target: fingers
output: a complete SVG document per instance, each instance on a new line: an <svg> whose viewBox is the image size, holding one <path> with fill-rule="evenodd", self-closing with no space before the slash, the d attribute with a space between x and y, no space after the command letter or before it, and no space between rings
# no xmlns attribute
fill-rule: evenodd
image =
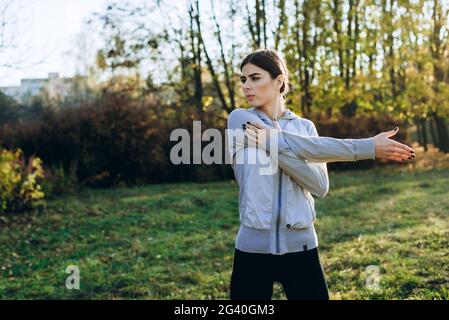
<svg viewBox="0 0 449 320"><path fill-rule="evenodd" d="M400 160L404 159L407 160L413 160L415 157L414 153L410 153L409 151L398 147L392 146L390 146L385 149L387 157L392 157L397 159L393 159L394 160L398 159Z"/></svg>
<svg viewBox="0 0 449 320"><path fill-rule="evenodd" d="M249 130L244 130L244 133L247 138L248 142L248 144L251 146L255 146L253 145L257 144L257 136L253 131Z"/></svg>
<svg viewBox="0 0 449 320"><path fill-rule="evenodd" d="M259 130L263 130L264 128L257 124L255 124L247 123L246 126L247 131L254 132L257 138L257 135L259 135Z"/></svg>
<svg viewBox="0 0 449 320"><path fill-rule="evenodd" d="M385 132L386 136L389 137L393 136L398 132L399 128L397 126L395 129Z"/></svg>
<svg viewBox="0 0 449 320"><path fill-rule="evenodd" d="M254 127L251 128L250 125L247 124L246 127L245 134L248 138L249 141L253 143L257 143L258 141L258 136L257 129L254 129Z"/></svg>
<svg viewBox="0 0 449 320"><path fill-rule="evenodd" d="M400 148L409 152L410 153L414 154L414 150L410 147L406 145L401 143L394 140L391 141L395 141L393 143L393 145L396 147Z"/></svg>
<svg viewBox="0 0 449 320"><path fill-rule="evenodd" d="M249 136L247 137L252 137L257 138L258 134L257 135L257 131L254 130L247 127L247 129L245 131L245 135Z"/></svg>
<svg viewBox="0 0 449 320"><path fill-rule="evenodd" d="M410 159L406 157L400 156L396 154L392 154L386 157L387 160L390 160L398 162L406 162L411 161L414 159Z"/></svg>
<svg viewBox="0 0 449 320"><path fill-rule="evenodd" d="M246 124L248 126L257 127L255 128L262 129L267 129L267 127L265 127L262 125L257 123L253 123L248 121Z"/></svg>
<svg viewBox="0 0 449 320"><path fill-rule="evenodd" d="M256 147L257 147L258 143L258 141L257 137L254 136L250 134L247 134L248 142L249 146Z"/></svg>
<svg viewBox="0 0 449 320"><path fill-rule="evenodd" d="M404 157L407 158L411 156L411 153L407 150L397 147L393 146L388 149L388 150L396 156L404 158Z"/></svg>
<svg viewBox="0 0 449 320"><path fill-rule="evenodd" d="M265 129L261 126L255 126L258 124L252 124L248 122L248 123L243 125L244 130L245 134L247 137L250 145L253 146L259 147L263 149L265 148L266 140L267 139L266 135L267 133Z"/></svg>
<svg viewBox="0 0 449 320"><path fill-rule="evenodd" d="M250 124L246 124L245 128L244 126L245 131L245 135L249 138L254 138L250 141L254 141L253 140L257 142L258 135L258 131L259 129L257 127L253 126Z"/></svg>
<svg viewBox="0 0 449 320"><path fill-rule="evenodd" d="M416 156L413 156L405 155L401 152L390 151L385 157L385 159L391 160L399 162L413 161L415 157Z"/></svg>
<svg viewBox="0 0 449 320"><path fill-rule="evenodd" d="M259 129L263 129L260 127L261 126L257 124L247 123L246 126L247 129L250 129L256 131Z"/></svg>

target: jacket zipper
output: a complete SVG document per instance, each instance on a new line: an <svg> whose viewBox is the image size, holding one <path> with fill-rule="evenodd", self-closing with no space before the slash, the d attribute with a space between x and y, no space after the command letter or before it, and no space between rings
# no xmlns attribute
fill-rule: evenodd
<svg viewBox="0 0 449 320"><path fill-rule="evenodd" d="M280 253L279 248L279 229L280 219L281 201L282 182L282 173L279 168L279 174L280 176L279 181L279 185L278 204L278 212L277 216L276 233L276 253L278 254Z"/></svg>
<svg viewBox="0 0 449 320"><path fill-rule="evenodd" d="M279 172L279 185L278 192L279 190L278 197L278 211L277 215L276 234L276 253L279 254L280 254L279 245L279 231L280 219L281 205L282 185L282 172L280 168L278 168Z"/></svg>

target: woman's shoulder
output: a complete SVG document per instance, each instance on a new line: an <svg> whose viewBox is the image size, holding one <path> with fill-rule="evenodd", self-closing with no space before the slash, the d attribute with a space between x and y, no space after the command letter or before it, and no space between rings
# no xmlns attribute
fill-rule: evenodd
<svg viewBox="0 0 449 320"><path fill-rule="evenodd" d="M250 111L252 110L248 108L235 108L229 113L228 118L232 117L236 117L249 114L253 112Z"/></svg>
<svg viewBox="0 0 449 320"><path fill-rule="evenodd" d="M260 120L257 115L251 109L245 108L236 108L230 112L228 116L228 123L231 124L237 123L238 124L242 124L248 122L246 121L255 122L260 122Z"/></svg>
<svg viewBox="0 0 449 320"><path fill-rule="evenodd" d="M315 129L315 125L313 121L304 117L295 114L295 117L293 118L293 122L295 126L299 129L305 129L309 134L313 133Z"/></svg>
<svg viewBox="0 0 449 320"><path fill-rule="evenodd" d="M302 117L301 120L303 123L307 128L311 128L315 126L314 122L312 120L305 118Z"/></svg>

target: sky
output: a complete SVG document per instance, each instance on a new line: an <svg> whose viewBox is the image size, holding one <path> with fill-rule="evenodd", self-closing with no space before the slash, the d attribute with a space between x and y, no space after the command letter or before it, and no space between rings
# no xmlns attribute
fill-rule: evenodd
<svg viewBox="0 0 449 320"><path fill-rule="evenodd" d="M93 27L87 26L85 22L95 12L105 14L107 5L115 0L0 0L0 25L3 9L8 2L13 4L7 11L7 20L12 20L10 27L0 31L0 86L19 86L23 78L47 78L49 73L58 73L62 77L70 77L76 74L86 74L87 66L95 65L95 54L104 41ZM170 24L185 28L188 22L187 1L179 0L166 0L163 13L155 9L153 14L144 20L146 25L150 25L153 33L160 32ZM229 33L230 23L226 16L229 9L226 4L219 1L214 1L215 11L223 31L222 36L226 35L225 44L226 49L230 50ZM220 56L218 43L212 33L216 29L212 20L203 18L204 36L208 44L209 53L212 58ZM236 19L234 32L237 51L245 50L247 39L239 36L244 29L244 19ZM143 72L152 74L154 81L163 81L165 72L162 68L160 63L149 62L149 66L143 67ZM160 49L162 56L170 68L170 61L177 61L177 57L173 55L173 44ZM201 1L202 16L210 15L211 9L209 0ZM128 0L133 5L144 4L154 7L156 0ZM1 46L2 40L6 40L6 44L13 44L14 48L5 48ZM236 1L236 5L241 6L236 10L244 10L244 2ZM6 34L6 39L2 39L2 31ZM6 63L13 67L5 67Z"/></svg>
<svg viewBox="0 0 449 320"><path fill-rule="evenodd" d="M5 31L8 43L15 44L15 48L0 49L0 86L19 86L21 78L46 78L50 72L57 72L62 76L72 76L77 70L82 69L70 55L85 50L84 55L91 55L97 49L94 47L95 41L87 41L89 48L80 50L79 40L80 36L86 29L83 25L83 21L93 12L101 12L106 4L106 0L13 0L7 11L8 21L12 21L11 27ZM0 13L5 6L10 0L0 0ZM6 64L12 64L13 68L1 66ZM91 37L91 34L87 33L87 38Z"/></svg>

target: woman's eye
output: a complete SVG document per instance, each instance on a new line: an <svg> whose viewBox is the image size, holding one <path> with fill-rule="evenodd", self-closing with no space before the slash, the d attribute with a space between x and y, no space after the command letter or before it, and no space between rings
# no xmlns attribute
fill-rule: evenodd
<svg viewBox="0 0 449 320"><path fill-rule="evenodd" d="M253 81L256 81L260 78L253 78L255 77L251 78ZM241 81L243 84L246 80L247 79L241 79Z"/></svg>

